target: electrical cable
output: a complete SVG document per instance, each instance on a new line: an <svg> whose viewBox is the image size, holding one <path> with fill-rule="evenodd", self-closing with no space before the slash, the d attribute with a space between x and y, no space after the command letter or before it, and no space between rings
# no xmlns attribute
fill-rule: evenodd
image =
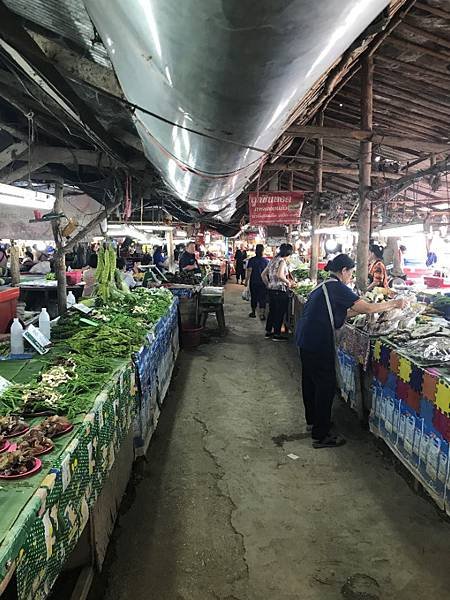
<svg viewBox="0 0 450 600"><path fill-rule="evenodd" d="M169 125L186 131L202 137L223 143L227 143L241 148L258 152L266 156L274 156L279 158L294 159L299 159L299 154L291 155L280 153L250 145L226 138L203 132L187 126L177 123L125 98L120 98L109 92L96 86L92 83L84 82L89 87L130 109L134 115L134 111L139 111ZM327 164L335 165L342 164L329 161L321 161ZM309 158L314 163L320 159ZM249 163L249 165L254 163Z"/></svg>

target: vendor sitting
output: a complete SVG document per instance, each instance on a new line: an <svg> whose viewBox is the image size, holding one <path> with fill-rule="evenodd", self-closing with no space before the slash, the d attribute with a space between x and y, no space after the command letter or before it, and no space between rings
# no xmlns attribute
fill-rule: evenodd
<svg viewBox="0 0 450 600"><path fill-rule="evenodd" d="M179 270L182 271L195 274L201 272L198 262L195 255L195 246L194 242L189 242L186 247L186 250L182 254L179 260Z"/></svg>
<svg viewBox="0 0 450 600"><path fill-rule="evenodd" d="M25 273L25 272L29 272L30 270L36 263L35 263L33 254L31 251L27 250L20 266L20 272Z"/></svg>

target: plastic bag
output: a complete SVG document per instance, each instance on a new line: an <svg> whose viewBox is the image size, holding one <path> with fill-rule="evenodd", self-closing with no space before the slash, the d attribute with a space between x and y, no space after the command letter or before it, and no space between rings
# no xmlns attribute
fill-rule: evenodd
<svg viewBox="0 0 450 600"><path fill-rule="evenodd" d="M242 294L242 299L245 301L250 301L250 292L249 288L246 287L243 291Z"/></svg>

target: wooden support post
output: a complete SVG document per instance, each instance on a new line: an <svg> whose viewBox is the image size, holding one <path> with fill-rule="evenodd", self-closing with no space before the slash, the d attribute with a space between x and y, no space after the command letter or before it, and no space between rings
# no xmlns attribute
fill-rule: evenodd
<svg viewBox="0 0 450 600"><path fill-rule="evenodd" d="M363 140L360 144L359 183L359 213L358 224L357 269L356 274L357 286L360 291L364 291L367 287L368 271L368 253L370 233L370 201L367 195L368 190L371 186L372 146L372 142ZM363 59L361 73L361 128L368 130L372 130L373 118L373 56L368 56Z"/></svg>
<svg viewBox="0 0 450 600"><path fill-rule="evenodd" d="M292 235L293 231L293 227L290 223L287 227L286 237L287 239L287 243L292 244L293 242L293 237ZM293 172L291 172L290 180L289 185L289 190L292 191L294 190L294 181Z"/></svg>
<svg viewBox="0 0 450 600"><path fill-rule="evenodd" d="M320 222L320 216L319 195L322 191L323 179L323 138L318 138L315 143L315 158L316 160L314 172L314 186L315 196L313 201L311 225L312 225L311 236L311 254L309 276L314 283L317 279L319 254L319 247L320 235L315 232L319 228ZM322 128L324 117L322 110L317 117L317 125Z"/></svg>
<svg viewBox="0 0 450 600"><path fill-rule="evenodd" d="M173 230L170 230L166 232L167 253L168 263L168 267L171 272L175 267L174 248L174 241Z"/></svg>
<svg viewBox="0 0 450 600"><path fill-rule="evenodd" d="M65 252L61 232L60 223L60 219L52 221L52 227L56 249L54 263L57 285L58 314L63 315L67 309L67 288L66 275ZM55 185L55 195L54 212L58 214L62 212L63 208L63 184L58 182Z"/></svg>
<svg viewBox="0 0 450 600"><path fill-rule="evenodd" d="M20 266L19 251L19 247L15 245L15 241L11 239L10 258L11 285L12 287L20 285Z"/></svg>

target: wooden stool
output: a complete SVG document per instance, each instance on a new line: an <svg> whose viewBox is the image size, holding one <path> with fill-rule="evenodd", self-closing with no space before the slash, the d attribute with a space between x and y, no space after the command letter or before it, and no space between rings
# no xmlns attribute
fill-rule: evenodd
<svg viewBox="0 0 450 600"><path fill-rule="evenodd" d="M205 303L201 303L199 307L199 323L202 327L206 326L207 319L209 314L215 314L221 335L225 334L226 329L223 303L213 303L209 304Z"/></svg>

